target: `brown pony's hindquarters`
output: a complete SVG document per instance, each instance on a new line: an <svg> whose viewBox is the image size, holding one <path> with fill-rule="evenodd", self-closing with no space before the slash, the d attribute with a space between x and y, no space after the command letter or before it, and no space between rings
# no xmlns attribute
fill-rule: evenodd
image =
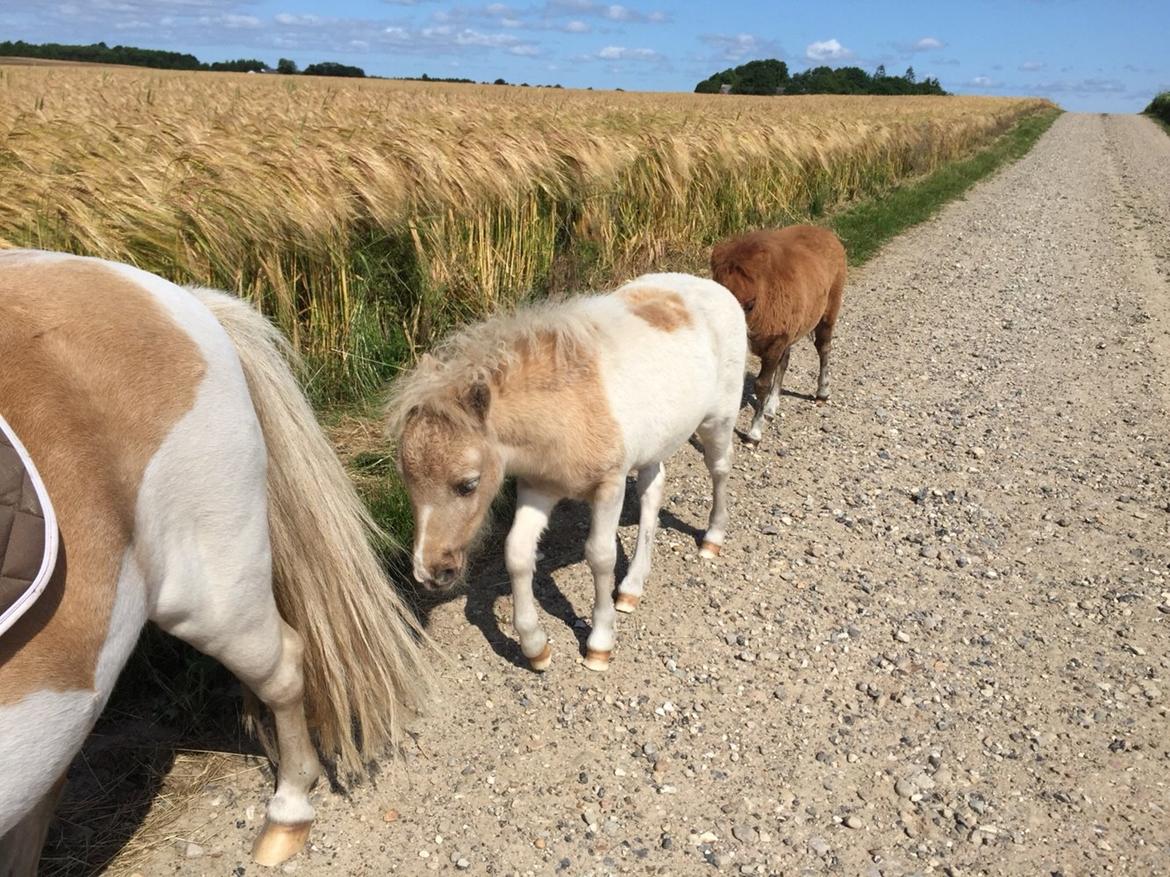
<svg viewBox="0 0 1170 877"><path fill-rule="evenodd" d="M0 838L0 877L35 877L48 828L65 784L65 777L61 776L36 806L31 810L6 834Z"/></svg>

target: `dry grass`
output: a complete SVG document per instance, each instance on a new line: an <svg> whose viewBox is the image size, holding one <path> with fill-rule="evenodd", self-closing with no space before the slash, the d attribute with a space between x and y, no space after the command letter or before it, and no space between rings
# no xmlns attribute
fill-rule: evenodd
<svg viewBox="0 0 1170 877"><path fill-rule="evenodd" d="M216 821L210 813L202 821L190 815L218 789L223 800L235 800L235 789L241 785L241 776L264 772L267 763L258 757L226 752L195 750L171 750L168 746L148 745L120 754L117 771L138 782L133 792L124 781L116 796L97 786L77 793L71 784L56 817L53 830L61 832L65 840L55 844L52 832L38 872L48 877L70 877L101 872L109 877L128 877L139 872L140 863L158 850L193 841L211 850L217 843L216 829L211 827ZM264 800L256 800L257 829L262 821ZM100 768L110 773L110 758L99 756ZM79 764L88 767L83 753Z"/></svg>
<svg viewBox="0 0 1170 877"><path fill-rule="evenodd" d="M130 261L174 279L216 285L259 299L315 367L318 396L368 390L449 325L556 287L607 281L651 264L668 252L699 247L744 227L805 217L875 192L975 150L1044 103L1033 99L832 97L741 98L679 94L628 94L500 87L61 67L0 68L0 244L60 249Z"/></svg>

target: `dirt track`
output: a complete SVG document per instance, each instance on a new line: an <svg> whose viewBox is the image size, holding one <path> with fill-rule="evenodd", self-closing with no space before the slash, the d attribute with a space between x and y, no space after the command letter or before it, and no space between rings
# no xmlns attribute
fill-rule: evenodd
<svg viewBox="0 0 1170 877"><path fill-rule="evenodd" d="M811 344L793 357L780 419L757 452L741 451L735 467L733 529L723 559L700 564L692 537L705 518L708 483L698 452L686 447L668 464L668 490L654 571L638 614L621 620L611 672L594 676L577 659L593 592L582 556L582 510L563 508L544 542L537 589L555 652L551 671L539 677L515 663L505 574L497 558L487 558L470 594L435 608L429 625L451 656L445 701L417 725L419 745L404 769L343 797L321 790L312 850L284 868L305 875L469 874L1040 874L1170 874L1170 215L1170 138L1139 117L1065 115L1026 158L892 244L851 280L834 347L833 404L819 409L806 400L815 383ZM254 773L209 790L174 833L201 846L190 859L169 845L139 867L142 874L256 874L246 855L270 787ZM631 546L637 512L627 507L621 539Z"/></svg>

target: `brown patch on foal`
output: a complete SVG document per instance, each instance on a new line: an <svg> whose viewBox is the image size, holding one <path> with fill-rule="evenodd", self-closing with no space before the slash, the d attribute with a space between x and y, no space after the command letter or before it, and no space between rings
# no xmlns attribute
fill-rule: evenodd
<svg viewBox="0 0 1170 877"><path fill-rule="evenodd" d="M591 499L596 489L622 469L624 445L617 422L612 415L602 381L595 348L578 344L560 345L551 334L541 334L534 343L527 344L518 363L496 377L489 420L502 443L522 445L523 453L514 457L508 470L540 490L580 499Z"/></svg>
<svg viewBox="0 0 1170 877"><path fill-rule="evenodd" d="M11 704L38 690L71 691L92 689L98 656L105 642L123 558L133 534L136 501L144 470L176 422L191 408L206 367L196 343L144 289L101 264L78 259L49 259L0 253L0 408L27 448L40 473L56 510L62 542L58 565L44 593L0 640L0 705Z"/></svg>
<svg viewBox="0 0 1170 877"><path fill-rule="evenodd" d="M691 325L693 321L681 297L675 292L654 287L639 286L622 290L619 295L627 304L631 312L654 328L670 333Z"/></svg>

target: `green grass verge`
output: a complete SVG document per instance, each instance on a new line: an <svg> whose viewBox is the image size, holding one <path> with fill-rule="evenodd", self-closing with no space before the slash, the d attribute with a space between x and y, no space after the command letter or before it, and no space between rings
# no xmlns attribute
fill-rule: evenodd
<svg viewBox="0 0 1170 877"><path fill-rule="evenodd" d="M843 240L851 266L863 265L889 240L911 227L931 218L948 202L960 196L977 182L1007 164L1026 154L1061 113L1054 110L1026 117L986 149L970 158L954 162L919 180L894 188L884 196L854 205L831 217L828 224Z"/></svg>

